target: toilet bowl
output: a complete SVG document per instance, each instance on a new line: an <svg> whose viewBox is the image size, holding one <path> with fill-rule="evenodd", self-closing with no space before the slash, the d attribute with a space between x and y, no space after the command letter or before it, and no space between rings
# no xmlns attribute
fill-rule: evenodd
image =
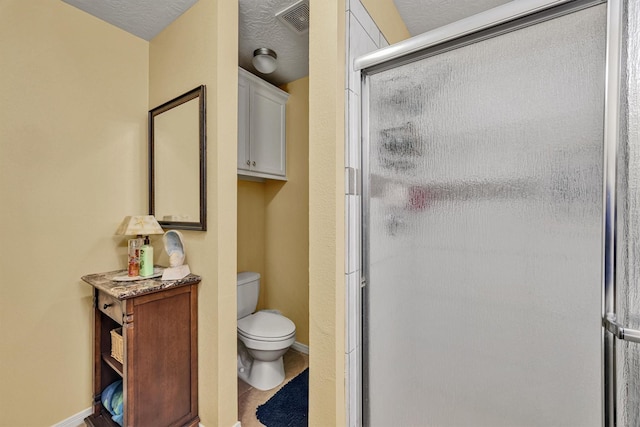
<svg viewBox="0 0 640 427"><path fill-rule="evenodd" d="M238 321L237 326L238 348L238 377L250 385L260 390L269 390L281 384L284 380L284 374L283 356L295 341L295 325L291 320L280 314L274 312L264 311L253 312L257 303L260 277L258 273L246 272L238 274Z"/></svg>

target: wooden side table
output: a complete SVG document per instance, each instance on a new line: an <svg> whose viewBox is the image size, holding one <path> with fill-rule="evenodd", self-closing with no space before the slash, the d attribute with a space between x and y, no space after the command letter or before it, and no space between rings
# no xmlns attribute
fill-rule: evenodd
<svg viewBox="0 0 640 427"><path fill-rule="evenodd" d="M94 288L94 396L93 414L85 419L86 425L118 427L101 402L101 394L105 387L119 379L123 381L124 427L198 426L197 363L197 287L201 277L191 274L182 279L169 281L150 279L126 282L112 280L127 274L126 269L107 273L88 275L81 278ZM116 357L122 358L122 363L112 356L112 331L122 327L122 356L116 350Z"/></svg>

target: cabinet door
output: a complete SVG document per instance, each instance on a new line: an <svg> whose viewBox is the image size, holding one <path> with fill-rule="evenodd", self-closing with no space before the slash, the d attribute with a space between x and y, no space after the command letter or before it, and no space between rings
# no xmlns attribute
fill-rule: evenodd
<svg viewBox="0 0 640 427"><path fill-rule="evenodd" d="M243 170L250 170L249 131L250 97L249 82L240 73L238 81L238 139L237 168Z"/></svg>
<svg viewBox="0 0 640 427"><path fill-rule="evenodd" d="M125 417L129 426L170 426L197 425L197 398L197 292L195 284L133 298L133 322L127 325L127 381Z"/></svg>
<svg viewBox="0 0 640 427"><path fill-rule="evenodd" d="M285 177L286 173L285 136L285 101L281 97L265 88L256 85L251 87L250 94L251 115L250 122L250 134L251 142L250 151L251 167L253 171Z"/></svg>

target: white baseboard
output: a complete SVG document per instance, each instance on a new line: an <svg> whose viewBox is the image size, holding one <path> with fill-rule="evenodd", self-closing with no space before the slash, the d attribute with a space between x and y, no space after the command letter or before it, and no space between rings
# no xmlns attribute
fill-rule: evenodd
<svg viewBox="0 0 640 427"><path fill-rule="evenodd" d="M52 427L86 427L84 422L84 418L85 418L93 413L92 408L90 407L60 422L53 425ZM234 427L241 427L240 420L234 424ZM203 423L199 423L199 427L204 427Z"/></svg>
<svg viewBox="0 0 640 427"><path fill-rule="evenodd" d="M84 419L93 413L92 407L90 407L68 418L53 425L52 427L85 427Z"/></svg>
<svg viewBox="0 0 640 427"><path fill-rule="evenodd" d="M85 418L93 413L93 409L90 407L70 417L51 426L52 427L86 427L84 420ZM306 348L306 354L308 354L308 346L303 345L299 344L303 349L296 349L304 353L304 348ZM231 427L241 427L240 421L238 421ZM199 423L199 427L204 427L203 423Z"/></svg>
<svg viewBox="0 0 640 427"><path fill-rule="evenodd" d="M292 346L291 348L302 353L309 355L309 346L302 344L296 341ZM233 426L236 427L238 426Z"/></svg>

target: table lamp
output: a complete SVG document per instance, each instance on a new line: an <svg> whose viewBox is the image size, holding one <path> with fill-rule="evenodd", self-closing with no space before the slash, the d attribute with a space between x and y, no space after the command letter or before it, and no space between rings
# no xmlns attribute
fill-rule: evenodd
<svg viewBox="0 0 640 427"><path fill-rule="evenodd" d="M161 234L165 233L153 215L139 215L137 216L126 216L116 231L115 235L136 235L137 237L128 241L128 276L133 277L137 276L146 277L153 275L153 247L149 245L149 235L154 234Z"/></svg>

